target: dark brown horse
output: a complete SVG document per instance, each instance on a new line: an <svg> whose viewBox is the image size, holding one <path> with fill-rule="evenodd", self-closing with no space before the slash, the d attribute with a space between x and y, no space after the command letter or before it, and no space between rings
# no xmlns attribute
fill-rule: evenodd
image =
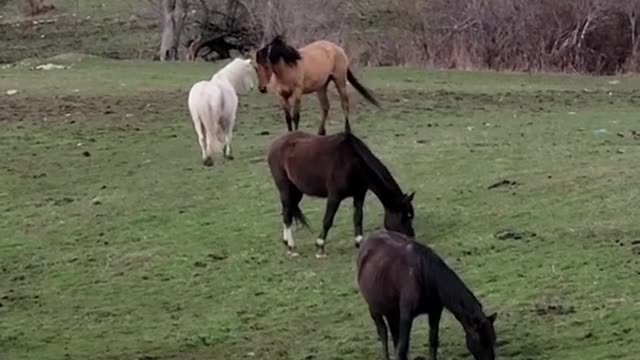
<svg viewBox="0 0 640 360"><path fill-rule="evenodd" d="M283 237L289 256L297 256L291 226L294 219L306 225L306 221L299 207L299 203L305 194L313 197L328 198L322 228L316 242L316 257L325 257L325 240L339 206L343 199L352 197L354 208L353 219L356 247L362 239L363 206L366 193L369 189L379 198L385 209L384 228L401 232L414 237L412 222L414 214L412 203L414 194L405 194L384 165L359 138L349 133L341 133L328 136L313 135L298 131L292 131L274 140L268 152L268 164L274 181L280 194L284 227Z"/></svg>
<svg viewBox="0 0 640 360"><path fill-rule="evenodd" d="M382 346L382 358L389 360L386 319L397 354L397 360L407 360L409 341L413 319L422 314L429 314L429 340L431 359L436 360L439 334L439 324L443 308L448 309L461 324L466 334L467 347L476 360L495 360L496 335L493 324L497 314L486 316L479 301L450 267L430 248L399 233L386 231L377 231L364 240L359 249L357 260L358 273L357 280L362 294L368 304L371 317L375 323Z"/></svg>
<svg viewBox="0 0 640 360"><path fill-rule="evenodd" d="M315 41L299 49L294 48L286 43L282 36L276 36L270 43L256 52L255 57L259 91L266 93L267 87L270 83L280 102L280 105L285 114L288 130L298 129L302 96L313 92L317 93L322 111L322 120L317 134L324 135L326 131L326 122L330 107L327 91L328 85L333 81L340 96L342 108L345 119L345 132L350 132L349 115L349 99L347 91L347 81L372 104L379 106L377 101L352 73L349 67L349 60L344 50L335 43L324 40ZM293 116L291 112L291 102L293 102Z"/></svg>

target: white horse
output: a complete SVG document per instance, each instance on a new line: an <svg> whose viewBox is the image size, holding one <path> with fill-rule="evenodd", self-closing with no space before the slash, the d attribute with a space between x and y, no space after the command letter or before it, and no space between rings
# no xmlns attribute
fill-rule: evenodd
<svg viewBox="0 0 640 360"><path fill-rule="evenodd" d="M200 81L193 85L189 93L188 100L189 110L202 152L202 161L205 166L212 166L214 154L222 152L225 158L232 160L231 145L232 133L235 123L238 104L238 94L244 94L253 89L255 72L250 59L236 58L212 76L210 81Z"/></svg>

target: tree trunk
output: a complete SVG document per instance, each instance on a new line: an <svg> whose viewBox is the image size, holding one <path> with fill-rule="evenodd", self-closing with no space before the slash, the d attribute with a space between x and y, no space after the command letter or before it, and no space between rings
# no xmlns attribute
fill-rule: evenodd
<svg viewBox="0 0 640 360"><path fill-rule="evenodd" d="M48 4L46 0L21 0L21 11L24 16L33 16L48 12L49 11L54 9L54 6Z"/></svg>
<svg viewBox="0 0 640 360"><path fill-rule="evenodd" d="M636 13L632 11L629 17L631 33L631 52L632 56L636 54L635 53L637 48L637 41L636 30L637 22Z"/></svg>
<svg viewBox="0 0 640 360"><path fill-rule="evenodd" d="M186 15L186 0L162 0L162 14L163 18L161 43L160 50L160 60L165 61L178 60L178 49L180 42L180 37L184 26L184 22Z"/></svg>

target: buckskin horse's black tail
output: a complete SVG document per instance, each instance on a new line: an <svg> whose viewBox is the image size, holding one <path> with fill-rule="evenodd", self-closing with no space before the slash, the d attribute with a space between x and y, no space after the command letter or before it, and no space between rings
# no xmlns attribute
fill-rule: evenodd
<svg viewBox="0 0 640 360"><path fill-rule="evenodd" d="M349 68L347 70L347 79L352 85L364 98L377 107L381 107L380 106L378 102L372 95L357 79L353 74Z"/></svg>

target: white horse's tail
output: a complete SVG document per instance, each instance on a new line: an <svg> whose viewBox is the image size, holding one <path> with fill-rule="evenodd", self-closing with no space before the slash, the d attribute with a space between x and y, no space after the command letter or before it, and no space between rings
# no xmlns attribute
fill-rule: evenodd
<svg viewBox="0 0 640 360"><path fill-rule="evenodd" d="M220 112L213 108L214 106L210 101L209 97L206 102L202 106L202 120L204 124L207 145L206 146L206 153L207 157L213 158L214 155L222 152L223 148L223 142L220 124Z"/></svg>

